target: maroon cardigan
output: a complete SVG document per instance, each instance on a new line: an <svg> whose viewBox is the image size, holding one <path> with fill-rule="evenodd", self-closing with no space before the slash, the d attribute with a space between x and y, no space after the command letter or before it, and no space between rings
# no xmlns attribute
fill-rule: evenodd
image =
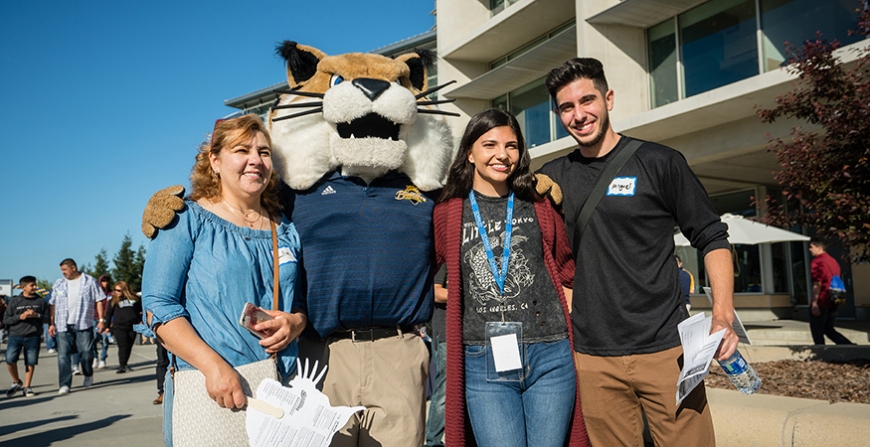
<svg viewBox="0 0 870 447"><path fill-rule="evenodd" d="M463 309L460 258L463 198L454 198L434 206L434 227L436 259L438 265L447 264L448 284L448 298L446 322L447 342L445 424L446 446L476 445L466 411L464 377L464 349L462 339L462 323ZM575 266L563 221L547 200L534 203L542 235L544 259L548 271L554 282L564 313L571 345L573 348L573 333L569 311L562 286L572 288ZM574 409L567 446L590 446L582 413L578 389L576 393Z"/></svg>

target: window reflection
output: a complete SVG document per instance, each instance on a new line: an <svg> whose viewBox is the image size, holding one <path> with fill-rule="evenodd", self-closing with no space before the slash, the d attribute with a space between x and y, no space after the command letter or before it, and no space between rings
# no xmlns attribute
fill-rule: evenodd
<svg viewBox="0 0 870 447"><path fill-rule="evenodd" d="M684 70L684 90L687 97L747 78L758 73L758 61L756 35L755 0L714 0L691 10L679 16L681 51Z"/></svg>
<svg viewBox="0 0 870 447"><path fill-rule="evenodd" d="M792 55L785 54L785 41L799 47L807 40L814 39L816 31L821 32L821 38L825 40L837 39L843 46L861 40L861 35L849 36L847 31L858 27L855 11L857 4L856 0L827 0L823 2L816 0L760 0L763 35L764 70L769 71L784 65Z"/></svg>

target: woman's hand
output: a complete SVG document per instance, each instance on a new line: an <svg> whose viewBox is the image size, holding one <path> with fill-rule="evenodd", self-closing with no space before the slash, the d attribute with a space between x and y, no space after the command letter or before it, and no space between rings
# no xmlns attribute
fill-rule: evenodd
<svg viewBox="0 0 870 447"><path fill-rule="evenodd" d="M272 354L279 352L288 346L292 341L298 337L305 328L307 324L307 318L305 314L301 313L295 313L289 314L281 311L269 310L264 310L274 319L254 325L254 329L259 332L264 332L269 335L258 343L265 348L267 353Z"/></svg>
<svg viewBox="0 0 870 447"><path fill-rule="evenodd" d="M206 378L206 386L208 394L221 407L233 410L243 408L246 404L246 400L237 371L224 361L220 361L207 371L203 371Z"/></svg>

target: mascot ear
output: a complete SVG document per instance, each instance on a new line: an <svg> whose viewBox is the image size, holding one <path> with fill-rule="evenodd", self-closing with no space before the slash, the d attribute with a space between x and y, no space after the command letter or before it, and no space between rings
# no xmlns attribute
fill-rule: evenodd
<svg viewBox="0 0 870 447"><path fill-rule="evenodd" d="M323 52L312 47L300 45L293 41L285 41L276 47L276 53L286 60L287 76L288 83L291 88L296 88L301 84L310 79L316 73L318 64L321 59L326 56Z"/></svg>
<svg viewBox="0 0 870 447"><path fill-rule="evenodd" d="M435 53L429 50L417 49L414 53L410 53L398 56L396 60L403 62L408 66L410 70L409 79L412 87L420 91L425 91L427 87L427 67L431 65L435 59Z"/></svg>

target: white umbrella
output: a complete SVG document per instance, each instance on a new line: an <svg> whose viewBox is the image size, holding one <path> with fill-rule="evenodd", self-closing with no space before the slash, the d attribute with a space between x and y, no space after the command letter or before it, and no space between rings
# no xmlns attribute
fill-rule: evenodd
<svg viewBox="0 0 870 447"><path fill-rule="evenodd" d="M772 243L794 241L809 241L810 237L754 221L746 219L742 216L725 213L721 217L722 221L728 225L728 240L730 244L753 244ZM681 232L674 235L675 246L689 246L690 242Z"/></svg>

